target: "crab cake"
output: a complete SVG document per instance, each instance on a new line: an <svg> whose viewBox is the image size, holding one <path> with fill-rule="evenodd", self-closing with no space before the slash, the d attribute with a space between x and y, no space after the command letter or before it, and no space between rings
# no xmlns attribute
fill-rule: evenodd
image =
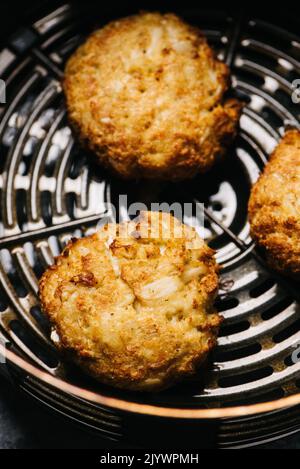
<svg viewBox="0 0 300 469"><path fill-rule="evenodd" d="M212 251L191 227L187 227L168 214L156 212L142 212L138 219L118 225L108 224L91 236L70 242L56 261L43 275L40 281L40 297L43 310L50 319L58 347L85 371L101 382L125 389L147 391L160 390L195 372L216 343L218 330L221 320L213 306L218 287L218 270Z"/></svg>
<svg viewBox="0 0 300 469"><path fill-rule="evenodd" d="M65 72L64 88L70 121L80 138L96 155L100 162L124 178L152 178L170 180L184 179L209 170L235 136L242 105L237 101L223 99L229 83L229 71L226 65L215 58L202 33L173 14L143 13L112 22L93 33L68 61Z"/></svg>
<svg viewBox="0 0 300 469"><path fill-rule="evenodd" d="M266 252L267 259L271 267L287 275L300 279L300 130L290 130L286 134L273 153L263 173L252 190L249 205L249 213L252 235L255 240Z"/></svg>

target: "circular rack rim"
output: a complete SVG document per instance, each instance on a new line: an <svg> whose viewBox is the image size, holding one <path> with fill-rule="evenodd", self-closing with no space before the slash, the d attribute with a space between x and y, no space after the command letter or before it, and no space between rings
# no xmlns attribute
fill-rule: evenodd
<svg viewBox="0 0 300 469"><path fill-rule="evenodd" d="M261 403L223 408L197 409L189 409L171 408L146 404L141 404L112 397L107 397L101 394L86 390L75 385L66 382L45 372L30 364L13 352L7 349L0 342L0 352L7 360L28 373L32 376L65 393L71 394L94 404L103 405L112 409L122 411L157 417L162 417L186 419L212 419L233 418L266 413L300 405L300 393L289 396L272 401Z"/></svg>

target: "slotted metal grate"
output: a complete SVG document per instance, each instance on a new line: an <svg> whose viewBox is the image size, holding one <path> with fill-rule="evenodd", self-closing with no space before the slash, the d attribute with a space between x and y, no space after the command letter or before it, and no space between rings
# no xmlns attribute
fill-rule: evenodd
<svg viewBox="0 0 300 469"><path fill-rule="evenodd" d="M65 60L92 27L88 19L94 15L83 14L67 4L38 21L29 28L18 31L0 53L0 75L7 83L7 104L0 107L0 180L1 202L0 247L0 330L6 343L18 354L55 376L104 395L165 407L193 408L229 406L267 401L300 392L300 363L292 363L291 354L300 344L299 294L297 286L269 272L255 250L249 234L247 219L247 203L251 186L255 181L286 126L298 126L300 108L291 101L292 81L300 76L300 39L274 25L246 16L234 19L219 11L210 12L198 10L179 12L191 22L199 25L219 54L232 68L234 91L248 102L241 120L241 128L236 144L227 159L206 176L188 183L155 185L119 182L89 161L88 156L73 139L66 117L60 81ZM221 291L218 300L218 307L225 319L220 335L219 342L206 375L156 395L125 394L96 384L63 363L49 340L49 327L40 310L37 295L39 277L71 236L85 236L105 213L105 203L117 200L119 194L127 194L129 202L176 201L205 202L205 235L211 246L216 249L218 262L222 265ZM14 375L24 390L62 414L100 431L108 437L119 438L122 424L113 412L55 391L45 384L14 371ZM244 445L296 431L300 425L298 415L285 420L277 411L263 426L259 417L224 423L220 431L220 445ZM100 17L101 23L110 18Z"/></svg>

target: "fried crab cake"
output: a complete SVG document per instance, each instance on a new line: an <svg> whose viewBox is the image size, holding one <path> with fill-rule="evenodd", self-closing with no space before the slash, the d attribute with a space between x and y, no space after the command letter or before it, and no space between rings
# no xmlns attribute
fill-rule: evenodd
<svg viewBox="0 0 300 469"><path fill-rule="evenodd" d="M267 259L271 267L284 274L300 279L300 130L289 130L276 148L257 183L253 186L249 204L249 215L252 235L255 240L266 252Z"/></svg>
<svg viewBox="0 0 300 469"><path fill-rule="evenodd" d="M91 236L71 241L49 269L43 275L40 281L40 297L43 310L49 318L54 330L53 338L59 349L89 374L103 383L130 390L151 391L164 389L183 378L195 373L216 343L218 330L221 320L213 306L218 287L218 270L212 251L191 227L187 227L168 214L156 212L143 212L137 220L116 225L108 224Z"/></svg>
<svg viewBox="0 0 300 469"><path fill-rule="evenodd" d="M72 55L67 64L63 83L70 122L82 141L95 153L101 163L123 178L152 178L170 180L184 179L209 170L235 136L242 104L233 99L227 100L223 98L229 84L229 71L226 65L215 58L202 33L173 14L144 13L112 22L93 33L79 49Z"/></svg>

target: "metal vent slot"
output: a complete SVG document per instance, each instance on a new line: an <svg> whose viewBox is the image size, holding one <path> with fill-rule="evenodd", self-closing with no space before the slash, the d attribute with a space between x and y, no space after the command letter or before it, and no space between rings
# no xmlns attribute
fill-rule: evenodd
<svg viewBox="0 0 300 469"><path fill-rule="evenodd" d="M226 377L219 379L218 383L220 387L224 387L224 388L232 386L239 386L243 384L249 383L253 381L253 379L258 380L272 375L273 371L272 367L267 367L261 369L254 372L249 372L242 374L238 374L231 377L226 378Z"/></svg>

